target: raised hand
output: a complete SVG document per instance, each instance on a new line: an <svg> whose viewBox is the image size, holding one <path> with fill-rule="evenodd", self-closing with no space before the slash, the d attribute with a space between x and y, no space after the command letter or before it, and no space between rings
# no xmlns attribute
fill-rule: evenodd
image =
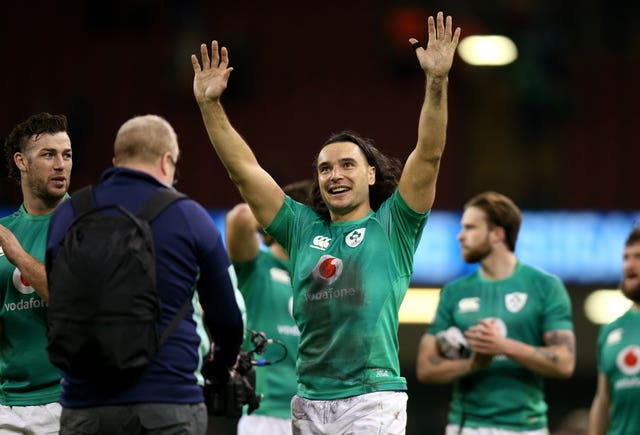
<svg viewBox="0 0 640 435"><path fill-rule="evenodd" d="M193 91L197 102L200 103L219 100L226 88L231 73L234 69L228 66L229 62L228 51L226 47L219 48L218 43L215 39L211 44L211 57L210 59L206 44L201 44L200 48L202 64L200 64L196 55L192 53L191 58L194 71Z"/></svg>
<svg viewBox="0 0 640 435"><path fill-rule="evenodd" d="M410 37L409 41L414 48L422 69L427 73L436 76L446 76L451 68L455 52L461 31L459 27L453 31L452 16L447 16L445 20L442 12L438 12L435 23L433 16L428 16L428 43L426 49L422 47L418 40Z"/></svg>

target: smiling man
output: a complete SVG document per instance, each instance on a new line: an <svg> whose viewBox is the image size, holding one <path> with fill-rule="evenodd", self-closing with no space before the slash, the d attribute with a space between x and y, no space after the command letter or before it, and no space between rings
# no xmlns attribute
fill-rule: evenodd
<svg viewBox="0 0 640 435"><path fill-rule="evenodd" d="M210 55L206 45L200 46L201 62L193 54L194 94L213 146L259 223L290 255L294 305L293 314L301 333L297 363L298 381L297 395L291 401L293 433L406 433L406 379L400 375L398 356L398 310L406 292L413 269L413 257L435 197L436 181L445 144L447 117L447 93L448 77L460 33L460 28L454 30L451 18L440 14L428 18L428 45L424 49L414 37L409 42L426 77L426 92L419 119L416 145L401 171L400 164L379 152L370 142L350 133L336 134L324 143L315 162L313 203L311 207L293 201L258 163L251 149L230 124L220 101L231 74L228 51L213 40Z"/></svg>
<svg viewBox="0 0 640 435"><path fill-rule="evenodd" d="M49 361L46 351L47 341L45 316L48 297L48 290L44 265L45 250L49 223L53 211L67 196L72 166L72 150L65 116L39 113L16 126L6 139L4 149L9 175L21 185L23 203L15 213L0 219L0 319L0 433L27 433L50 434L58 433L61 408L58 402L61 390L59 372Z"/></svg>

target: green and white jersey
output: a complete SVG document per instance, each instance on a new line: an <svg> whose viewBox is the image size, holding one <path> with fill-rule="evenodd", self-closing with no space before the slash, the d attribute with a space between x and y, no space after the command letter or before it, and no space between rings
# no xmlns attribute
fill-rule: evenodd
<svg viewBox="0 0 640 435"><path fill-rule="evenodd" d="M543 336L546 332L557 330L573 330L570 299L562 282L556 277L533 267L518 262L514 272L510 277L500 280L485 280L478 271L445 285L441 292L436 315L427 333L435 335L451 326L456 326L463 332L483 319L493 319L506 337L535 346L544 346ZM539 429L547 426L547 405L544 398L543 377L502 355L497 355L488 367L455 381L448 421L453 424L463 423L465 427L485 427L519 431Z"/></svg>
<svg viewBox="0 0 640 435"><path fill-rule="evenodd" d="M289 273L289 262L276 257L270 252L260 251L257 257L250 261L233 263L238 279L239 288L244 298L247 310L247 329L266 333L267 337L281 342L286 346L287 354L285 359L275 364L256 368L256 392L263 395L260 407L252 414L291 419L290 400L296 393L296 380L295 367L299 337L299 331L291 315L292 297L291 279ZM256 358L272 361L279 360L285 352L278 344L267 345L264 354L256 354ZM248 351L254 348L248 333L243 348Z"/></svg>
<svg viewBox="0 0 640 435"><path fill-rule="evenodd" d="M47 340L46 315L46 304L37 294L13 264L0 252L0 330L0 404L10 406L22 406L39 405L58 401L61 391L59 370L50 363L46 352ZM44 261L47 234L51 215L39 216L30 216L23 205L15 213L0 219L0 224L11 230L24 249L39 261Z"/></svg>
<svg viewBox="0 0 640 435"><path fill-rule="evenodd" d="M640 398L640 311L632 308L616 320L601 328L598 339L598 364L599 372L606 375L611 399L611 410L608 434L613 435L640 434L640 412L638 412L638 405Z"/></svg>
<svg viewBox="0 0 640 435"><path fill-rule="evenodd" d="M294 293L294 316L301 333L297 365L298 377L298 395L310 399L333 400L378 391L406 391L406 380L399 374L398 347L398 311L407 290L413 270L413 260L428 214L412 211L396 191L375 212L371 212L363 219L345 222L331 222L322 218L311 209L287 197L281 209L267 230L290 254Z"/></svg>

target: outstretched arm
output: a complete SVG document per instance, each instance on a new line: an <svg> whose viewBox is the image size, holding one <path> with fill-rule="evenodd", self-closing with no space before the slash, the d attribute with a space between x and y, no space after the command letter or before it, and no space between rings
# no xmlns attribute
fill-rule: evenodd
<svg viewBox="0 0 640 435"><path fill-rule="evenodd" d="M44 264L25 251L20 243L12 232L4 226L0 225L0 246L8 261L18 268L23 277L42 299L47 303L49 299L48 286L45 268Z"/></svg>
<svg viewBox="0 0 640 435"><path fill-rule="evenodd" d="M219 49L217 40L211 43L211 59L206 44L200 46L201 64L195 54L191 56L194 73L193 90L210 140L220 159L227 170L231 180L235 183L243 197L249 205L262 226L268 226L271 222L284 202L285 195L277 183L259 164L253 152L237 131L231 125L220 101L222 95L227 86L228 81L233 68L229 67L229 58L226 46Z"/></svg>
<svg viewBox="0 0 640 435"><path fill-rule="evenodd" d="M416 39L412 38L409 41L415 49L417 57L426 76L426 85L425 98L421 110L418 128L418 139L416 147L407 159L399 184L399 191L402 197L413 210L424 212L431 208L435 199L436 181L445 144L447 121L447 94L448 76L460 35L460 28L453 30L452 19L449 15L444 21L443 12L438 12L436 22L433 17L428 17L428 31L429 39L426 49L422 47Z"/></svg>

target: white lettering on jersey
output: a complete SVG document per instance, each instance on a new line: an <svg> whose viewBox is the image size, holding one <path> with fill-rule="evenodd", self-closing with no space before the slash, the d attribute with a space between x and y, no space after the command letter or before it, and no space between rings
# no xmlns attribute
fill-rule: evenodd
<svg viewBox="0 0 640 435"><path fill-rule="evenodd" d="M312 244L309 247L323 251L325 251L328 247L331 241L331 238L325 236L319 235L318 235L313 238Z"/></svg>
<svg viewBox="0 0 640 435"><path fill-rule="evenodd" d="M301 334L300 333L296 325L277 325L277 330L280 335L294 336L298 336Z"/></svg>
<svg viewBox="0 0 640 435"><path fill-rule="evenodd" d="M274 267L270 269L270 274L271 280L276 282L290 286L291 286L291 281L289 272L285 270L278 268Z"/></svg>
<svg viewBox="0 0 640 435"><path fill-rule="evenodd" d="M471 297L469 298L465 298L461 299L458 303L458 308L461 313L470 312L475 312L479 311L480 307L480 297Z"/></svg>
<svg viewBox="0 0 640 435"><path fill-rule="evenodd" d="M621 341L623 333L623 329L621 328L617 328L617 329L610 331L606 339L606 343L609 345L617 344Z"/></svg>

